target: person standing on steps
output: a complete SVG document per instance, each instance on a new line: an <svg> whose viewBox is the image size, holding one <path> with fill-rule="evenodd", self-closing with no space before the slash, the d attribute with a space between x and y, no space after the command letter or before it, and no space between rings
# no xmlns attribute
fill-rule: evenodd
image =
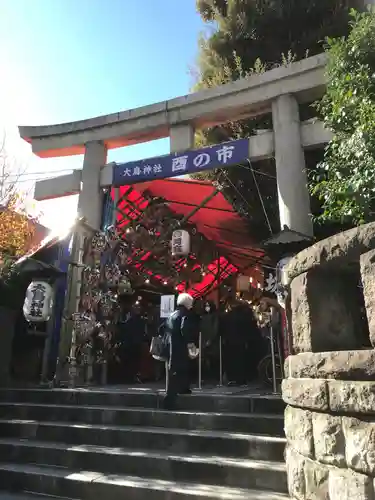
<svg viewBox="0 0 375 500"><path fill-rule="evenodd" d="M167 319L165 323L164 333L169 352L168 369L168 384L163 407L168 410L172 410L175 407L178 394L191 394L190 385L189 367L190 363L189 350L194 351L195 347L195 340L200 333L196 331L197 325L192 314L192 309L194 301L193 297L186 293L181 293L177 299L177 309Z"/></svg>
<svg viewBox="0 0 375 500"><path fill-rule="evenodd" d="M218 348L218 318L216 310L216 305L210 301L206 301L204 305L204 311L201 318L201 322L200 326L202 338L202 346L201 344L202 352L201 354L202 358L202 368L204 380L206 382L214 379L216 374L219 370L214 371L215 365L215 358L219 357Z"/></svg>
<svg viewBox="0 0 375 500"><path fill-rule="evenodd" d="M146 330L145 321L142 317L140 307L136 304L132 306L131 311L127 311L126 304L123 308L122 320L119 322L117 336L117 341L119 346L118 353L121 365L121 369L125 372L125 379L126 383L131 383L140 382L139 375L140 364L142 352L142 344Z"/></svg>

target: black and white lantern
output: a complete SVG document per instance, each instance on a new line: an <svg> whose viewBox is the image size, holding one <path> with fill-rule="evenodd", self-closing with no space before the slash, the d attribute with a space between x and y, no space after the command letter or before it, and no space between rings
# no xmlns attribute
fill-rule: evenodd
<svg viewBox="0 0 375 500"><path fill-rule="evenodd" d="M28 287L26 293L23 308L24 317L27 321L35 323L44 322L48 321L52 313L53 305L53 289L49 283L42 281L32 281Z"/></svg>

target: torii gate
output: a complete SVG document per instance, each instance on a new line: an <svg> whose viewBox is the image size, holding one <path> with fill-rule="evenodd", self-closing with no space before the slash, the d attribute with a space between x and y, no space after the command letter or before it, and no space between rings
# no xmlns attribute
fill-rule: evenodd
<svg viewBox="0 0 375 500"><path fill-rule="evenodd" d="M320 148L330 140L331 134L318 121L300 122L298 104L312 102L323 94L325 87L325 55L321 54L283 67L218 87L144 107L81 121L49 126L19 127L21 137L31 144L33 152L41 157L51 157L84 154L83 168L65 176L36 182L35 198L39 200L50 199L79 193L78 212L92 230L99 230L103 211L103 188L145 180L144 175L148 180L187 173L189 163L195 167L195 171L240 163L248 159L252 162L275 155L281 229L286 226L291 230L308 237L312 237L312 225L305 167L304 148ZM193 152L195 129L207 127L268 113L272 111L273 131L266 131L246 139ZM171 154L164 157L119 165L106 163L108 149L149 141L169 136ZM69 290L67 296L66 317L70 321L77 310L79 272L76 264L80 265L81 244L77 235L73 243ZM59 360L63 361L70 354L70 382L75 385L74 329L69 321L60 338ZM56 376L57 382L61 379L63 365L58 364Z"/></svg>
<svg viewBox="0 0 375 500"><path fill-rule="evenodd" d="M107 150L169 136L171 153L185 152L194 148L194 133L196 128L203 128L272 112L273 131L265 131L249 138L247 144L248 157L252 162L275 155L281 229L285 226L292 230L312 237L312 226L305 168L304 148L320 148L330 140L331 133L323 128L319 121L299 122L298 103L312 102L325 91L325 54L310 58L221 86L162 102L122 112L81 121L48 126L20 126L19 130L21 137L32 145L33 152L41 157L52 157L84 154L83 169L54 179L37 181L34 196L38 201L79 193L78 212L92 228L99 229L103 200L103 188L112 185L118 168L127 168L114 164L106 165ZM219 163L209 164L210 168L220 167ZM167 168L165 177L172 174Z"/></svg>

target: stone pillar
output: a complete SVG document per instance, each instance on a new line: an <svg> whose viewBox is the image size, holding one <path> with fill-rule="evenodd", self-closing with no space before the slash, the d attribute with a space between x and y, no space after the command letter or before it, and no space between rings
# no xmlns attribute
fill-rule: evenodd
<svg viewBox="0 0 375 500"><path fill-rule="evenodd" d="M369 336L372 346L375 347L375 278L374 280L375 272L375 250L371 250L371 251L361 255L360 261L361 277L363 288L363 293L367 319L368 320Z"/></svg>
<svg viewBox="0 0 375 500"><path fill-rule="evenodd" d="M59 349L59 356L56 371L56 383L68 380L72 385L75 381L76 377L76 368L74 354L74 349L73 324L72 319L73 315L77 310L80 294L80 288L82 268L82 261L84 241L84 233L79 227L74 233L72 242L71 263L69 267L67 289L64 311L65 317L61 331ZM100 184L101 169L106 163L107 149L103 142L99 141L93 141L86 144L83 164L82 177L82 182L78 204L78 215L85 218L87 224L94 230L99 230L101 223L103 207L103 194ZM65 361L70 358L70 364Z"/></svg>
<svg viewBox="0 0 375 500"><path fill-rule="evenodd" d="M293 316L293 341L297 354L290 355L285 361L285 377L282 387L283 399L287 406L285 414L285 432L287 441L286 460L290 498L296 500L375 500L375 350L370 343L374 346L375 320L375 222L349 230L314 244L291 259L288 265L288 278L291 284ZM363 298L366 307L368 326L362 314ZM358 285L360 273L363 285L363 291Z"/></svg>
<svg viewBox="0 0 375 500"><path fill-rule="evenodd" d="M78 212L80 216L85 218L88 225L96 230L100 229L103 206L103 192L100 186L100 178L101 168L106 164L107 154L107 149L104 143L100 141L93 141L86 144L85 149L82 174L82 184L78 204Z"/></svg>
<svg viewBox="0 0 375 500"><path fill-rule="evenodd" d="M194 148L194 137L195 131L193 126L189 124L183 124L170 127L170 149L171 153L178 152L182 152Z"/></svg>
<svg viewBox="0 0 375 500"><path fill-rule="evenodd" d="M310 203L305 166L305 160L301 137L298 103L292 95L281 95L272 104L272 110L275 150L278 196L281 230L285 225L290 229L308 236L313 236L313 228L310 213Z"/></svg>

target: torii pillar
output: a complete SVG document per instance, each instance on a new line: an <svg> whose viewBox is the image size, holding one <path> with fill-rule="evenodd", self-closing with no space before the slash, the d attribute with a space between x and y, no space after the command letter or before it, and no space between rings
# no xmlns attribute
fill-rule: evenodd
<svg viewBox="0 0 375 500"><path fill-rule="evenodd" d="M78 311L80 295L80 286L82 270L83 244L84 240L81 230L77 228L73 235L71 259L71 266L68 278L68 286L65 307L65 322L60 334L59 353L55 379L58 385L64 379L68 378L70 385L74 385L76 380L76 368L75 351L76 345L73 326L73 314ZM78 216L83 219L88 226L95 231L100 230L103 210L103 190L101 186L101 171L107 160L107 148L103 141L89 141L85 146L81 183L78 204ZM70 357L70 365L65 364L65 360ZM65 369L69 367L69 373Z"/></svg>
<svg viewBox="0 0 375 500"><path fill-rule="evenodd" d="M272 111L275 151L275 156L280 222L281 230L286 226L292 231L309 237L313 237L313 228L311 216L310 199L308 188L304 150L302 143L298 103L295 97L291 94L278 96L272 103Z"/></svg>
<svg viewBox="0 0 375 500"><path fill-rule="evenodd" d="M78 207L78 213L79 217L83 217L89 226L95 230L99 230L101 225L102 212L103 208L103 190L100 185L101 175L101 170L107 162L107 147L103 141L92 141L85 144L85 149L82 173L81 189L79 194Z"/></svg>

